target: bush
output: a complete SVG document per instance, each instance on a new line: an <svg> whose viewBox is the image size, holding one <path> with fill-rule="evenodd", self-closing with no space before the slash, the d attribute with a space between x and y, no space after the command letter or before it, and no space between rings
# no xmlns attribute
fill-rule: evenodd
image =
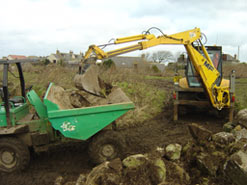
<svg viewBox="0 0 247 185"><path fill-rule="evenodd" d="M103 64L104 68L108 69L112 67L115 67L115 64L113 60L109 59L103 62Z"/></svg>
<svg viewBox="0 0 247 185"><path fill-rule="evenodd" d="M158 73L161 72L156 65L152 65L152 67L151 68L154 73Z"/></svg>

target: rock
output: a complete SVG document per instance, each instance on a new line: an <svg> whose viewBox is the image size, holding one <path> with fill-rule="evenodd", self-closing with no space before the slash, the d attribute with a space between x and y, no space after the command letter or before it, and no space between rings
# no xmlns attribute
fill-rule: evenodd
<svg viewBox="0 0 247 185"><path fill-rule="evenodd" d="M127 102L131 102L131 101L121 89L122 88L117 87L113 87L111 93L107 96L107 100L109 104L120 103Z"/></svg>
<svg viewBox="0 0 247 185"><path fill-rule="evenodd" d="M118 173L114 170L110 168L109 167L109 162L107 161L97 166L88 174L87 179L85 185L99 185L97 184L106 185L119 185L121 181L121 173Z"/></svg>
<svg viewBox="0 0 247 185"><path fill-rule="evenodd" d="M223 131L227 132L231 132L232 129L233 131L234 125L232 122L227 122L229 123L225 123L223 126Z"/></svg>
<svg viewBox="0 0 247 185"><path fill-rule="evenodd" d="M107 104L107 99L102 97L96 96L93 95L84 91L76 91L77 96L79 96L83 97L83 99L91 105L89 106L105 105ZM81 103L83 104L82 101Z"/></svg>
<svg viewBox="0 0 247 185"><path fill-rule="evenodd" d="M47 99L56 104L57 104L60 110L63 109L72 109L73 107L70 102L69 96L67 92L61 87L60 86L52 85L50 89L49 93L47 97Z"/></svg>
<svg viewBox="0 0 247 185"><path fill-rule="evenodd" d="M171 160L177 160L179 159L181 155L181 151L182 149L181 145L177 144L170 144L166 147L165 151L166 149L166 157Z"/></svg>
<svg viewBox="0 0 247 185"><path fill-rule="evenodd" d="M162 159L159 159L161 158L155 160L154 159L153 164L156 168L155 170L156 170L157 175L156 175L159 181L160 182L164 182L166 179L166 168L165 164Z"/></svg>
<svg viewBox="0 0 247 185"><path fill-rule="evenodd" d="M60 176L56 178L54 184L55 185L62 185L64 182L64 178L61 176Z"/></svg>
<svg viewBox="0 0 247 185"><path fill-rule="evenodd" d="M231 156L229 160L225 163L224 167L224 171L227 177L229 177L234 184L239 185L246 185L247 179L247 151L241 150L231 155Z"/></svg>
<svg viewBox="0 0 247 185"><path fill-rule="evenodd" d="M218 166L215 162L214 159L213 161L209 154L201 152L196 158L197 165L198 167L203 173L208 174L215 177L216 175L217 169L218 171Z"/></svg>
<svg viewBox="0 0 247 185"><path fill-rule="evenodd" d="M247 139L247 130L244 128L240 130L239 131L234 129L233 133L236 139L236 141L237 141L243 138Z"/></svg>
<svg viewBox="0 0 247 185"><path fill-rule="evenodd" d="M203 144L207 141L208 141L212 134L213 133L209 130L195 123L191 123L193 124L188 125L189 130L191 135L198 143Z"/></svg>
<svg viewBox="0 0 247 185"><path fill-rule="evenodd" d="M133 155L129 156L122 161L123 165L128 168L137 168L142 165L146 163L147 163L148 159L145 155L141 154L135 154L137 155Z"/></svg>
<svg viewBox="0 0 247 185"><path fill-rule="evenodd" d="M80 174L80 175L77 180L75 184L76 185L85 185L86 181L86 176L84 174Z"/></svg>
<svg viewBox="0 0 247 185"><path fill-rule="evenodd" d="M72 181L68 181L70 182L67 182L63 185L75 185L76 182Z"/></svg>
<svg viewBox="0 0 247 185"><path fill-rule="evenodd" d="M247 128L247 109L243 109L239 111L236 116L236 119L239 124Z"/></svg>
<svg viewBox="0 0 247 185"><path fill-rule="evenodd" d="M239 151L240 150L247 150L247 139L245 138L243 138L239 140L234 143L230 146L228 150L230 154L233 154Z"/></svg>
<svg viewBox="0 0 247 185"><path fill-rule="evenodd" d="M163 157L165 154L165 149L161 147L156 147L155 152L154 150L155 154L156 154L160 157Z"/></svg>
<svg viewBox="0 0 247 185"><path fill-rule="evenodd" d="M240 131L242 129L241 125L237 125L234 129L234 131Z"/></svg>
<svg viewBox="0 0 247 185"><path fill-rule="evenodd" d="M70 99L71 105L75 108L87 107L90 106L90 103L80 94L75 91L70 94Z"/></svg>
<svg viewBox="0 0 247 185"><path fill-rule="evenodd" d="M179 165L174 162L166 161L167 169L167 175L168 177L165 183L161 183L163 184L167 184L168 185L172 184L185 185L191 184L190 179L190 177L186 171L183 167Z"/></svg>
<svg viewBox="0 0 247 185"><path fill-rule="evenodd" d="M122 160L121 162L120 158L117 158L115 159L109 162L111 163L108 164L109 168L113 169L118 172L121 172L123 168L122 164Z"/></svg>
<svg viewBox="0 0 247 185"><path fill-rule="evenodd" d="M180 167L179 165L175 164L176 173L178 174L180 181L181 182L183 182L185 184L190 184L190 177L186 171L185 172L184 168Z"/></svg>
<svg viewBox="0 0 247 185"><path fill-rule="evenodd" d="M212 136L212 139L216 145L217 146L221 148L223 148L230 144L235 142L235 138L233 134L232 133L224 132L220 132L215 134Z"/></svg>
<svg viewBox="0 0 247 185"><path fill-rule="evenodd" d="M151 155L135 154L137 155L132 155L123 160L124 170L123 169L124 179L124 184L146 184L148 185L157 184L166 180L166 167L164 161L159 157Z"/></svg>

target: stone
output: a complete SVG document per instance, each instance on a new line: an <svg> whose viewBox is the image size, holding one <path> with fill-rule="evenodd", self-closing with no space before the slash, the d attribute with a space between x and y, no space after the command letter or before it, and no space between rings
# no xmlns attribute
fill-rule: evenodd
<svg viewBox="0 0 247 185"><path fill-rule="evenodd" d="M133 155L129 156L122 161L123 165L128 168L137 168L142 165L146 163L147 163L148 159L145 155L141 154L135 154L137 155Z"/></svg>
<svg viewBox="0 0 247 185"><path fill-rule="evenodd" d="M166 179L166 167L164 161L161 159L159 158L153 161L153 165L156 167L156 171L159 182L164 182Z"/></svg>
<svg viewBox="0 0 247 185"><path fill-rule="evenodd" d="M91 105L90 104L81 94L76 92L76 91L72 92L70 94L70 99L71 105L75 108L87 107Z"/></svg>
<svg viewBox="0 0 247 185"><path fill-rule="evenodd" d="M225 163L224 168L224 172L228 178L230 178L233 183L237 185L246 185L247 179L247 151L245 150L241 150L231 155L231 156L229 160Z"/></svg>
<svg viewBox="0 0 247 185"><path fill-rule="evenodd" d="M62 176L58 176L55 180L54 185L62 185L64 182L64 178Z"/></svg>
<svg viewBox="0 0 247 185"><path fill-rule="evenodd" d="M63 109L72 109L73 107L70 102L69 96L67 92L61 87L56 85L52 85L49 91L47 98L48 100L58 105L58 106L60 110Z"/></svg>
<svg viewBox="0 0 247 185"><path fill-rule="evenodd" d="M122 164L122 160L121 162L120 158L117 158L109 162L108 167L109 165L109 168L113 169L118 172L121 172L123 168Z"/></svg>
<svg viewBox="0 0 247 185"><path fill-rule="evenodd" d="M243 138L246 139L247 139L247 130L244 128L238 131L234 130L233 133L236 139L236 141L238 141Z"/></svg>
<svg viewBox="0 0 247 185"><path fill-rule="evenodd" d="M247 109L244 109L240 110L237 114L235 119L236 119L239 124L247 128Z"/></svg>
<svg viewBox="0 0 247 185"><path fill-rule="evenodd" d="M216 175L217 169L218 171L218 166L215 162L214 159L213 161L209 154L201 152L201 153L198 154L196 158L196 162L198 167L203 173L208 174L215 177Z"/></svg>
<svg viewBox="0 0 247 185"><path fill-rule="evenodd" d="M182 182L186 184L190 184L190 177L186 171L185 170L185 169L176 164L175 165L176 172L178 175L181 183Z"/></svg>
<svg viewBox="0 0 247 185"><path fill-rule="evenodd" d="M208 141L212 134L212 132L211 131L207 129L202 126L195 123L191 123L193 124L188 125L189 130L191 135L198 143L203 144L207 141Z"/></svg>
<svg viewBox="0 0 247 185"><path fill-rule="evenodd" d="M227 132L231 132L232 129L233 131L234 126L232 122L228 122L224 124L223 127L223 131Z"/></svg>
<svg viewBox="0 0 247 185"><path fill-rule="evenodd" d="M88 174L85 185L96 185L100 184L103 185L107 185L111 184L112 185L119 185L121 181L121 173L117 173L117 172L109 167L109 163L111 163L107 161L97 166Z"/></svg>
<svg viewBox="0 0 247 185"><path fill-rule="evenodd" d="M241 125L237 125L234 129L234 131L240 131L242 129Z"/></svg>
<svg viewBox="0 0 247 185"><path fill-rule="evenodd" d="M215 134L212 136L212 139L216 145L217 146L221 148L223 148L229 145L230 144L235 142L235 138L233 134L232 133L224 132L220 132Z"/></svg>
<svg viewBox="0 0 247 185"><path fill-rule="evenodd" d="M85 185L86 181L86 176L84 174L80 174L80 175L77 180L75 184L76 185Z"/></svg>
<svg viewBox="0 0 247 185"><path fill-rule="evenodd" d="M177 144L170 144L167 146L165 150L166 150L166 154L165 154L168 159L172 160L176 160L180 159L181 154L182 146L176 143Z"/></svg>
<svg viewBox="0 0 247 185"><path fill-rule="evenodd" d="M120 103L127 102L131 102L131 101L121 89L122 88L117 87L113 87L110 94L107 97L107 101L109 104Z"/></svg>

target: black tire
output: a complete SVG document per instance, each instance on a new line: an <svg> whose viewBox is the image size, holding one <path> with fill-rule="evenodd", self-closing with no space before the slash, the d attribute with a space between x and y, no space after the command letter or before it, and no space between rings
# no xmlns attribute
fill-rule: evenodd
<svg viewBox="0 0 247 185"><path fill-rule="evenodd" d="M89 151L89 156L92 162L96 164L99 164L103 162L111 160L115 158L121 158L124 156L124 152L126 148L126 143L124 138L120 133L110 130L112 131L103 131L94 137L90 143L89 142L89 146L88 153Z"/></svg>
<svg viewBox="0 0 247 185"><path fill-rule="evenodd" d="M0 170L4 172L10 173L16 171L24 170L29 164L30 160L30 153L28 147L20 140L14 137L2 137L4 138L0 138Z"/></svg>

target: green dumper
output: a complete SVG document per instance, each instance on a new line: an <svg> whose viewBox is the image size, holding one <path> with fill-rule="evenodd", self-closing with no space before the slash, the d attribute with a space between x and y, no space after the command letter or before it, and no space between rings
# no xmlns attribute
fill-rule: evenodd
<svg viewBox="0 0 247 185"><path fill-rule="evenodd" d="M89 142L88 152L93 163L98 163L118 157L121 157L124 150L125 144L124 138L120 134L113 130L105 129L108 126L125 113L134 108L134 104L130 101L121 103L98 106L60 110L58 105L47 98L53 85L51 82L48 88L43 101L40 98L31 87L26 95L25 83L21 67L21 63L26 61L16 60L17 61L10 61L16 65L19 73L19 77L21 86L22 96L9 98L8 89L8 69L10 62L1 60L0 63L4 65L3 74L3 85L0 93L2 98L2 102L0 112L0 170L6 172L11 172L24 169L28 166L30 158L30 148L33 148L37 152L45 151L54 145L72 142L85 141ZM32 104L36 112L36 117L29 113L30 107ZM27 104L26 97L31 104L31 105Z"/></svg>

